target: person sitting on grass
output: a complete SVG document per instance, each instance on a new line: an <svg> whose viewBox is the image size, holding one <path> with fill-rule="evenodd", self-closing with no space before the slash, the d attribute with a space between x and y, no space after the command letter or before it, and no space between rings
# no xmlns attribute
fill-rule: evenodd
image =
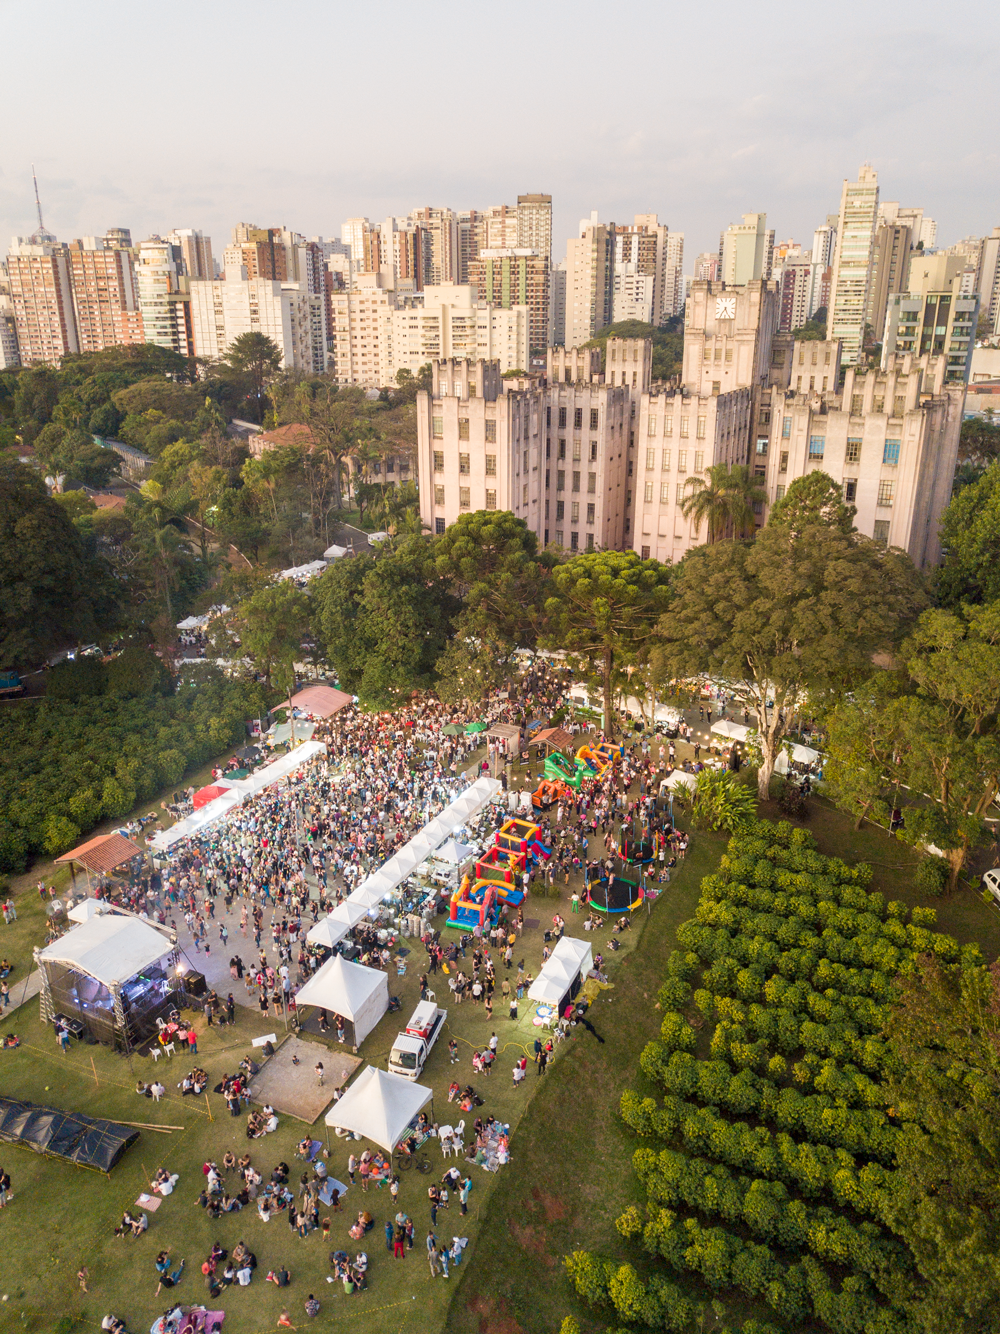
<svg viewBox="0 0 1000 1334"><path fill-rule="evenodd" d="M175 1271L162 1273L154 1297L159 1295L162 1288L173 1288L178 1284L182 1275L186 1260L182 1259Z"/></svg>
<svg viewBox="0 0 1000 1334"><path fill-rule="evenodd" d="M291 1281L291 1276L288 1270L282 1266L278 1269L273 1271L269 1271L265 1280L273 1283L280 1288L287 1287Z"/></svg>

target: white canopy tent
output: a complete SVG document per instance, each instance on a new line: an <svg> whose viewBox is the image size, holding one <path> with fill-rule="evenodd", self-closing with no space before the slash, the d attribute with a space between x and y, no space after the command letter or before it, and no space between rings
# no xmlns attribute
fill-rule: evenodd
<svg viewBox="0 0 1000 1334"><path fill-rule="evenodd" d="M696 787L697 777L695 774L679 769L675 769L664 781L661 787L665 787L671 791L683 786L692 790Z"/></svg>
<svg viewBox="0 0 1000 1334"><path fill-rule="evenodd" d="M457 865L473 856L476 850L470 845L464 844L451 837L439 848L433 854L434 858L445 863Z"/></svg>
<svg viewBox="0 0 1000 1334"><path fill-rule="evenodd" d="M588 974L593 968L593 959L591 947L586 941L563 935L557 943L549 959L543 967L528 992L529 999L544 1003L558 1005L571 989L577 978Z"/></svg>
<svg viewBox="0 0 1000 1334"><path fill-rule="evenodd" d="M293 773L303 764L326 752L326 745L321 742L309 740L298 746L290 752L278 758L245 779L232 781L234 787L248 796L261 791Z"/></svg>
<svg viewBox="0 0 1000 1334"><path fill-rule="evenodd" d="M346 960L337 953L329 960L296 992L296 1005L299 1010L306 1005L319 1007L340 1015L352 1026L353 1034L348 1032L348 1037L355 1049L375 1027L388 1008L388 976L383 972Z"/></svg>
<svg viewBox="0 0 1000 1334"><path fill-rule="evenodd" d="M104 901L89 897L84 899L69 910L67 915L70 920L79 923L85 922L94 917L105 914L109 911L109 905Z"/></svg>
<svg viewBox="0 0 1000 1334"><path fill-rule="evenodd" d="M326 946L331 948L340 942L347 934L350 928L342 921L334 921L329 917L321 919L311 927L306 937L307 942L314 945Z"/></svg>
<svg viewBox="0 0 1000 1334"><path fill-rule="evenodd" d="M791 760L797 763L805 765L811 765L821 758L821 754L812 748L796 743L790 743ZM783 747L776 759L775 772L779 774L787 774L789 766L789 754L787 749Z"/></svg>
<svg viewBox="0 0 1000 1334"><path fill-rule="evenodd" d="M207 625L209 618L207 615L203 616L193 616L192 614L177 624L177 630L187 630L199 628Z"/></svg>
<svg viewBox="0 0 1000 1334"><path fill-rule="evenodd" d="M326 561L330 561L342 558L348 554L348 548L343 546L333 544L323 552L323 556Z"/></svg>
<svg viewBox="0 0 1000 1334"><path fill-rule="evenodd" d="M280 723L273 725L266 735L266 740L278 744L284 744L293 738L293 729L295 742L311 740L316 728L316 724L302 719L295 719L294 726L288 722Z"/></svg>
<svg viewBox="0 0 1000 1334"><path fill-rule="evenodd" d="M361 1135L392 1154L412 1121L433 1097L433 1090L399 1076L368 1066L326 1116L326 1124Z"/></svg>
<svg viewBox="0 0 1000 1334"><path fill-rule="evenodd" d="M295 580L299 579L308 580L323 572L327 567L327 562L323 560L317 560L303 565L289 568L280 572L278 578L284 580L290 579Z"/></svg>
<svg viewBox="0 0 1000 1334"><path fill-rule="evenodd" d="M710 732L738 741L745 742L750 734L750 729L744 725L725 719L721 719L711 725Z"/></svg>

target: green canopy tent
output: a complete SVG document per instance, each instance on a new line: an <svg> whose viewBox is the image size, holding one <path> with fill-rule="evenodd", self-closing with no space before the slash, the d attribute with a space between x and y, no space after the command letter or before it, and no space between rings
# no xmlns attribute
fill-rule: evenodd
<svg viewBox="0 0 1000 1334"><path fill-rule="evenodd" d="M469 735L481 733L487 729L487 724L484 722L474 722L466 725L464 734Z"/></svg>

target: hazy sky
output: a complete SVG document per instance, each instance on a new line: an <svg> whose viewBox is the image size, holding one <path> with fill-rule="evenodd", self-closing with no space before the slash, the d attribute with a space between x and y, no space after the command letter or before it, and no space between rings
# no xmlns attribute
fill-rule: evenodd
<svg viewBox="0 0 1000 1334"><path fill-rule="evenodd" d="M812 229L838 206L841 182L869 158L878 169L882 197L921 207L939 222L939 245L1000 225L1000 150L996 106L1000 5L981 0L793 4L784 0L606 4L582 0L509 0L502 6L434 0L345 5L303 0L114 5L102 0L54 0L40 10L0 0L0 32L6 53L0 133L0 254L13 234L28 234L36 227L30 170L37 166L46 226L64 240L127 225L136 239L186 225L209 233L218 257L238 220L335 237L348 216L382 217L427 204L482 208L535 190L553 194L556 258L581 217L596 208L604 222L650 211L686 236L686 266L744 211L765 211L778 236L810 242Z"/></svg>

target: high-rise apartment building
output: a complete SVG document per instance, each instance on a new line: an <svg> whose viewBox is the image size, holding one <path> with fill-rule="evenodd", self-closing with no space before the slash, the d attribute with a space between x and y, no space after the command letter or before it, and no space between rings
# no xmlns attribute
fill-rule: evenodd
<svg viewBox="0 0 1000 1334"><path fill-rule="evenodd" d="M534 250L544 259L547 265L551 265L552 249L552 196L545 194L524 194L517 197L518 233L517 248Z"/></svg>
<svg viewBox="0 0 1000 1334"><path fill-rule="evenodd" d="M20 357L13 303L11 299L9 280L5 263L0 260L0 370L11 369L21 366Z"/></svg>
<svg viewBox="0 0 1000 1334"><path fill-rule="evenodd" d="M742 223L730 225L720 236L720 278L728 286L741 286L749 282L769 277L774 241L774 233L766 228L766 213L750 213L743 215Z"/></svg>
<svg viewBox="0 0 1000 1334"><path fill-rule="evenodd" d="M58 365L64 355L79 351L70 267L67 247L41 229L28 238L14 238L7 260L10 299L17 331L21 364L25 366L40 364Z"/></svg>
<svg viewBox="0 0 1000 1334"><path fill-rule="evenodd" d="M135 252L137 295L142 318L145 341L187 356L193 354L190 310L189 279L184 275L180 247L154 236L138 245Z"/></svg>
<svg viewBox="0 0 1000 1334"><path fill-rule="evenodd" d="M666 241L666 259L664 279L664 294L661 315L662 320L679 316L682 312L685 298L685 291L683 270L684 260L684 234L679 232L669 232Z"/></svg>
<svg viewBox="0 0 1000 1334"><path fill-rule="evenodd" d="M1000 227L994 227L989 236L983 238L978 258L976 289L979 298L981 311L988 316L990 328L994 334L1000 333Z"/></svg>
<svg viewBox="0 0 1000 1334"><path fill-rule="evenodd" d="M717 281L719 277L720 259L717 252L702 252L695 258L693 280Z"/></svg>
<svg viewBox="0 0 1000 1334"><path fill-rule="evenodd" d="M517 249L519 245L519 216L516 207L504 205L492 206L477 214L477 229L478 249Z"/></svg>
<svg viewBox="0 0 1000 1334"><path fill-rule="evenodd" d="M216 276L211 239L198 230L187 228L170 231L163 239L179 249L184 274L189 278L210 280Z"/></svg>
<svg viewBox="0 0 1000 1334"><path fill-rule="evenodd" d="M907 292L913 236L909 224L896 222L882 222L876 231L867 322L871 327L876 341L881 341L884 332L887 308L894 295Z"/></svg>
<svg viewBox="0 0 1000 1334"><path fill-rule="evenodd" d="M564 342L569 346L579 346L592 338L613 320L614 268L614 224L598 223L597 213L593 212L589 219L581 220L579 237L571 238L567 244Z"/></svg>
<svg viewBox="0 0 1000 1334"><path fill-rule="evenodd" d="M67 250L79 349L81 353L97 352L116 345L141 345L146 341L143 316L139 308L138 292L131 248L106 248L103 239L88 238L70 243Z"/></svg>
<svg viewBox="0 0 1000 1334"><path fill-rule="evenodd" d="M226 271L245 269L247 278L274 281L287 281L289 277L286 247L281 229L271 228L258 228L252 225L242 223L233 228L233 242L224 250L224 263Z"/></svg>
<svg viewBox="0 0 1000 1334"><path fill-rule="evenodd" d="M637 214L632 225L615 227L614 235L613 320L638 319L658 327L674 309L674 271L670 272L670 289L668 293L668 227L659 224L657 214Z"/></svg>
<svg viewBox="0 0 1000 1334"><path fill-rule="evenodd" d="M857 182L844 181L837 230L837 241L830 292L830 310L827 328L828 337L841 342L844 363L857 363L863 355L865 331L869 309L879 194L877 173L868 163L860 169Z"/></svg>
<svg viewBox="0 0 1000 1334"><path fill-rule="evenodd" d="M412 223L419 226L423 234L422 251L424 286L456 283L458 276L459 247L457 214L449 208L426 207L411 211L409 218Z"/></svg>
<svg viewBox="0 0 1000 1334"><path fill-rule="evenodd" d="M935 254L926 256L919 252L912 259L907 293L894 295L890 298L884 332L882 367L887 368L890 358L911 353L918 357L930 356L943 361L945 383L968 383L977 325L979 299L975 291L963 292L966 264L964 255Z"/></svg>
<svg viewBox="0 0 1000 1334"><path fill-rule="evenodd" d="M530 313L529 326L530 350L544 352L549 342L550 288L550 271L548 261L532 249L497 249L487 248L480 251L469 270L469 281L477 289L480 300L499 308L508 309L514 306L527 306ZM529 370L526 362L520 369Z"/></svg>
<svg viewBox="0 0 1000 1334"><path fill-rule="evenodd" d="M261 333L272 339L281 351L283 367L320 374L325 368L323 296L309 293L300 283L284 283L274 280L235 276L228 270L224 280L195 280L190 282L190 305L194 352L212 362L223 358L234 341L245 333Z"/></svg>

